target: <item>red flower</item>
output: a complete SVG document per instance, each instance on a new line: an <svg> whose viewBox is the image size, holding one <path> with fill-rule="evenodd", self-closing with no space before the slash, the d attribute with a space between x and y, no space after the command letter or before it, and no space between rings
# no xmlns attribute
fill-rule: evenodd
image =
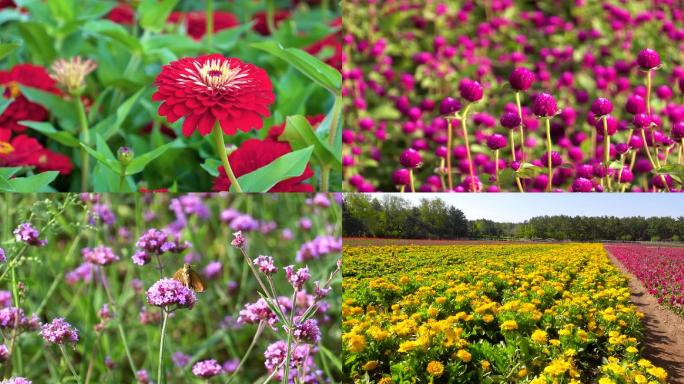
<svg viewBox="0 0 684 384"><path fill-rule="evenodd" d="M0 71L0 85L6 86L3 96L14 100L0 116L0 127L18 132L26 131L26 127L16 122L23 120L42 121L46 119L48 115L47 110L41 106L29 101L20 93L19 84L55 93L59 93L54 81L43 67L29 64L17 64L9 71Z"/></svg>
<svg viewBox="0 0 684 384"><path fill-rule="evenodd" d="M129 4L124 2L119 4L111 10L107 17L110 20L116 23L124 25L132 25L134 21L134 10Z"/></svg>
<svg viewBox="0 0 684 384"><path fill-rule="evenodd" d="M185 24L188 35L196 40L200 40L206 33L206 13L202 11L196 11L187 13L177 12L172 12L167 21L171 23L176 23L185 18ZM236 16L229 12L217 11L213 13L214 21L213 31L217 32L224 29L232 28L239 25L239 21Z"/></svg>
<svg viewBox="0 0 684 384"><path fill-rule="evenodd" d="M65 175L70 174L73 168L73 165L69 157L46 149L45 149L41 152L40 152L35 163L36 168L39 172L50 171L57 171Z"/></svg>
<svg viewBox="0 0 684 384"><path fill-rule="evenodd" d="M305 50L312 55L317 55L325 48L329 47L333 49L333 55L326 60L326 63L335 68L341 71L343 54L342 43L342 35L341 30L336 33L328 36L306 48ZM341 17L331 23L331 26L336 27L341 27Z"/></svg>
<svg viewBox="0 0 684 384"><path fill-rule="evenodd" d="M277 141L279 137L283 134L285 128L286 122L271 127L268 132L267 138L272 140ZM306 116L306 118L313 128L316 129L318 124L319 124L325 119L325 115L320 114L313 116Z"/></svg>
<svg viewBox="0 0 684 384"><path fill-rule="evenodd" d="M73 170L73 165L69 157L51 151L46 149L34 138L24 135L20 135L10 139L12 131L0 129L0 167L27 166L34 166L40 172L54 170L64 174L68 174Z"/></svg>
<svg viewBox="0 0 684 384"><path fill-rule="evenodd" d="M279 157L293 151L289 143L267 140L250 139L242 143L240 147L229 155L229 161L236 178L267 165ZM308 164L302 175L284 180L273 186L268 192L314 192L313 186L302 183L314 175L313 171ZM214 180L213 191L228 191L231 184L225 173L223 166L219 166L219 176Z"/></svg>
<svg viewBox="0 0 684 384"><path fill-rule="evenodd" d="M264 11L254 14L253 19L255 23L252 28L253 30L262 35L267 36L271 34L268 28L267 15ZM280 22L286 19L290 16L290 12L287 10L277 10L274 15L274 22L276 29Z"/></svg>
<svg viewBox="0 0 684 384"><path fill-rule="evenodd" d="M202 136L210 133L216 121L219 121L223 132L229 135L235 134L239 130L246 132L253 128L258 129L262 127L262 116L270 116L269 107L275 100L270 79L263 69L235 58L226 58L219 54L213 54L192 58L184 58L164 66L155 81L159 89L152 96L152 101L163 101L158 110L160 116L166 116L168 121L172 123L185 116L182 131L185 136L190 136L197 128Z"/></svg>

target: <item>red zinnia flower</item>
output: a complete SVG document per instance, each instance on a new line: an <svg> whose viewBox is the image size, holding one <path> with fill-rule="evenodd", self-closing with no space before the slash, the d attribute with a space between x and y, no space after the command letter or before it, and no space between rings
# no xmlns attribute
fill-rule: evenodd
<svg viewBox="0 0 684 384"><path fill-rule="evenodd" d="M134 10L129 4L124 2L125 3L120 3L110 11L110 12L107 16L108 19L116 23L124 25L129 25L133 24L134 20Z"/></svg>
<svg viewBox="0 0 684 384"><path fill-rule="evenodd" d="M216 121L219 121L223 132L230 135L240 130L246 132L253 128L258 129L262 126L262 116L270 116L269 107L275 100L270 79L263 69L235 58L226 58L219 54L213 54L192 58L183 58L162 67L162 71L155 80L158 90L152 97L152 101L163 101L158 110L160 116L166 116L170 124L185 116L182 130L185 136L190 136L197 128L202 136L211 133Z"/></svg>
<svg viewBox="0 0 684 384"><path fill-rule="evenodd" d="M176 23L184 19L187 32L187 34L196 40L200 40L206 33L206 13L202 11L196 11L187 13L177 12L172 12L167 21L171 23ZM213 32L217 32L224 29L232 28L240 24L236 16L229 12L216 11L213 14L214 21Z"/></svg>
<svg viewBox="0 0 684 384"><path fill-rule="evenodd" d="M18 132L26 131L26 127L16 122L23 120L42 121L46 119L48 115L47 110L41 106L29 101L20 93L19 84L55 93L59 93L54 81L43 67L29 64L17 64L9 71L0 71L0 85L6 86L3 96L14 100L0 116L0 127Z"/></svg>
<svg viewBox="0 0 684 384"><path fill-rule="evenodd" d="M324 48L328 47L332 48L334 52L332 56L327 59L326 63L335 68L341 71L343 54L342 43L342 35L341 30L336 33L328 36L306 48L307 52L313 55L318 55ZM336 27L341 27L342 23L341 17L331 22L331 26Z"/></svg>
<svg viewBox="0 0 684 384"><path fill-rule="evenodd" d="M69 157L46 149L38 154L35 164L36 168L39 172L52 171L57 171L62 174L66 175L70 174L73 168L73 165Z"/></svg>
<svg viewBox="0 0 684 384"><path fill-rule="evenodd" d="M250 139L242 143L240 147L229 155L229 161L236 178L256 170L269 164L276 159L293 151L289 143L267 140ZM314 192L313 186L302 183L306 180L314 176L313 170L308 164L302 175L284 180L273 186L268 192ZM219 176L214 180L213 191L228 191L231 185L230 181L226 176L223 166L219 166Z"/></svg>
<svg viewBox="0 0 684 384"><path fill-rule="evenodd" d="M279 136L283 134L285 128L286 122L273 126L269 129L267 137L269 139L277 141ZM306 116L306 118L313 128L316 129L318 124L319 124L325 119L325 115L320 114L313 116Z"/></svg>
<svg viewBox="0 0 684 384"><path fill-rule="evenodd" d="M266 36L270 35L267 19L267 13L262 11L255 14L254 13L253 20L255 23L252 28L253 30L262 35ZM277 10L274 15L274 26L277 28L281 21L286 19L290 16L290 12L287 10Z"/></svg>
<svg viewBox="0 0 684 384"><path fill-rule="evenodd" d="M11 135L11 131L2 129L0 132L0 167L25 166L35 166L37 171L42 172L52 170L58 171L63 174L69 174L73 168L70 158L46 149L34 138L24 135L20 135L10 139Z"/></svg>

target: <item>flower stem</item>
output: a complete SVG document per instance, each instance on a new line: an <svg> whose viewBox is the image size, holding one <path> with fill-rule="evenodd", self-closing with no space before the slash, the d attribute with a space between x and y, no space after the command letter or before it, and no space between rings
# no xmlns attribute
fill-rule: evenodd
<svg viewBox="0 0 684 384"><path fill-rule="evenodd" d="M270 36L271 35L275 32L276 27L275 26L275 5L273 0L267 0L267 25Z"/></svg>
<svg viewBox="0 0 684 384"><path fill-rule="evenodd" d="M123 166L122 164L119 180L119 192L124 192L124 183L126 176L126 166Z"/></svg>
<svg viewBox="0 0 684 384"><path fill-rule="evenodd" d="M448 124L447 151L446 158L447 176L449 191L453 191L452 164L452 142L453 138L452 119L448 118L447 120Z"/></svg>
<svg viewBox="0 0 684 384"><path fill-rule="evenodd" d="M499 176L499 149L495 150L495 170L496 184L499 189L500 192L501 190L501 188Z"/></svg>
<svg viewBox="0 0 684 384"><path fill-rule="evenodd" d="M519 92L516 92L515 95L516 103L519 117L521 122L519 127L520 133L521 156L521 162L525 162L525 154L524 131L524 126L522 120L522 112Z"/></svg>
<svg viewBox="0 0 684 384"><path fill-rule="evenodd" d="M222 131L220 125L221 124L216 120L212 133L214 140L216 150L222 162L225 171L227 176L230 181L233 188L235 192L243 192L236 177L235 176L229 162L228 157L226 150Z"/></svg>
<svg viewBox="0 0 684 384"><path fill-rule="evenodd" d="M163 375L163 352L165 336L165 332L168 318L168 314L167 310L163 308L163 316L161 332L160 341L160 345L158 361L158 384L164 384L165 378Z"/></svg>
<svg viewBox="0 0 684 384"><path fill-rule="evenodd" d="M439 171L440 179L442 190L442 191L446 191L446 185L444 175L445 163L445 159L443 158L441 158L440 162Z"/></svg>
<svg viewBox="0 0 684 384"><path fill-rule="evenodd" d="M469 109L472 104L468 104L464 110L461 119L462 132L463 132L466 147L466 151L469 168L470 180L470 186L471 192L476 192L474 174L474 169L470 149L468 133L466 124L467 122L467 116Z"/></svg>
<svg viewBox="0 0 684 384"><path fill-rule="evenodd" d="M606 186L610 192L612 188L611 183L611 179L609 173L610 147L610 137L608 133L607 120L607 116L603 116L604 140L604 165L606 168Z"/></svg>
<svg viewBox="0 0 684 384"><path fill-rule="evenodd" d="M207 44L210 50L212 50L213 40L214 19L213 16L213 0L207 0L206 15L206 30Z"/></svg>
<svg viewBox="0 0 684 384"><path fill-rule="evenodd" d="M265 327L266 323L263 321L261 321L251 343L240 362L238 366L228 379L226 384L230 384L236 376L241 369L248 358L257 342Z"/></svg>
<svg viewBox="0 0 684 384"><path fill-rule="evenodd" d="M88 123L84 106L80 97L81 96L74 95L74 100L79 120L81 132L81 138L83 143L89 146L90 144ZM81 172L81 188L82 192L86 192L88 189L89 165L89 156L85 149L81 148L81 157L82 161Z"/></svg>
<svg viewBox="0 0 684 384"><path fill-rule="evenodd" d="M681 164L682 162L682 153L684 150L684 138L682 138L680 142L680 145L678 153L678 164Z"/></svg>
<svg viewBox="0 0 684 384"><path fill-rule="evenodd" d="M133 361L129 346L128 345L126 336L120 318L117 322L117 325L120 335L130 367L134 375L136 374L137 370ZM104 269L100 268L102 284L110 304L113 306L116 312L119 308L115 302L111 293Z"/></svg>
<svg viewBox="0 0 684 384"><path fill-rule="evenodd" d="M550 122L550 118L545 118L546 126L546 133L547 155L548 175L547 192L551 192L552 178L553 169L552 166L552 145L551 141Z"/></svg>
<svg viewBox="0 0 684 384"><path fill-rule="evenodd" d="M409 169L409 181L411 192L415 193L414 180L413 173L413 169Z"/></svg>
<svg viewBox="0 0 684 384"><path fill-rule="evenodd" d="M329 166L322 166L321 169L321 184L320 188L321 192L328 192L329 188L329 182L330 174L331 170Z"/></svg>
<svg viewBox="0 0 684 384"><path fill-rule="evenodd" d="M70 362L63 345L59 343L59 348L63 357L64 361L71 373L73 377L77 378L80 382L80 378L79 376Z"/></svg>
<svg viewBox="0 0 684 384"><path fill-rule="evenodd" d="M294 330L294 314L296 311L297 293L299 289L295 288L293 293L292 300L292 307L290 315L289 324L287 324L287 354L285 362L284 373L282 380L282 384L289 384L289 373L293 351L292 346L292 334Z"/></svg>

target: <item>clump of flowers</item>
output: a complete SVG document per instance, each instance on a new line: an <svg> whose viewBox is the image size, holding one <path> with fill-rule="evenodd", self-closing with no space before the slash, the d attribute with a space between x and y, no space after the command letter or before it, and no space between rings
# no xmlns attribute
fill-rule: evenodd
<svg viewBox="0 0 684 384"><path fill-rule="evenodd" d="M111 248L101 245L94 248L85 248L81 250L81 252L85 261L95 265L99 265L103 266L108 265L114 262L119 260L119 257L115 254Z"/></svg>
<svg viewBox="0 0 684 384"><path fill-rule="evenodd" d="M23 242L29 245L34 246L41 247L47 245L47 240L43 240L39 238L40 234L38 230L29 223L23 223L18 226L13 232L17 241Z"/></svg>
<svg viewBox="0 0 684 384"><path fill-rule="evenodd" d="M203 378L210 378L218 375L222 373L223 369L221 365L214 359L210 359L197 362L193 367L192 371L194 375Z"/></svg>
<svg viewBox="0 0 684 384"><path fill-rule="evenodd" d="M79 338L78 331L62 318L55 318L52 322L41 325L40 335L47 341L54 344L76 343Z"/></svg>
<svg viewBox="0 0 684 384"><path fill-rule="evenodd" d="M168 278L163 278L155 283L147 290L146 294L147 302L152 305L160 307L168 308L168 307L192 309L196 301L196 295L192 290L186 287L180 282L176 280Z"/></svg>

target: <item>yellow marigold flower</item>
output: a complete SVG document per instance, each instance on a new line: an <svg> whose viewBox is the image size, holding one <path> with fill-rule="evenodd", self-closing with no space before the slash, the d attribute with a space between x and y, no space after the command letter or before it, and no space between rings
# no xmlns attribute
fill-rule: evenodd
<svg viewBox="0 0 684 384"><path fill-rule="evenodd" d="M665 382L668 376L667 372L662 368L660 367L652 367L647 370L648 374L649 374L657 379L662 382Z"/></svg>
<svg viewBox="0 0 684 384"><path fill-rule="evenodd" d="M444 372L444 366L441 362L437 361L430 361L427 366L427 371L431 376L436 377L441 377Z"/></svg>
<svg viewBox="0 0 684 384"><path fill-rule="evenodd" d="M518 371L517 375L519 378L523 378L527 376L528 372L526 368L523 367L523 368Z"/></svg>
<svg viewBox="0 0 684 384"><path fill-rule="evenodd" d="M490 362L486 360L482 360L480 363L482 368L485 372L489 372L491 368L491 366Z"/></svg>
<svg viewBox="0 0 684 384"><path fill-rule="evenodd" d="M410 278L406 276L402 276L399 281L401 284L405 285L409 283L410 282Z"/></svg>
<svg viewBox="0 0 684 384"><path fill-rule="evenodd" d="M383 377L378 383L379 384L391 384L392 382L391 378L387 377Z"/></svg>
<svg viewBox="0 0 684 384"><path fill-rule="evenodd" d="M429 308L428 311L428 315L433 318L437 317L437 316L439 312L437 308Z"/></svg>
<svg viewBox="0 0 684 384"><path fill-rule="evenodd" d="M365 337L360 335L354 334L350 334L346 336L347 340L347 347L350 352L354 353L358 353L364 350L366 345L366 341Z"/></svg>
<svg viewBox="0 0 684 384"><path fill-rule="evenodd" d="M485 323L491 323L495 319L493 315L489 314L487 314L482 317L484 318L482 318Z"/></svg>
<svg viewBox="0 0 684 384"><path fill-rule="evenodd" d="M465 349L461 349L457 351L456 356L461 360L465 362L470 362L471 360L471 354L467 351Z"/></svg>
<svg viewBox="0 0 684 384"><path fill-rule="evenodd" d="M554 346L559 346L560 344L560 340L556 339L551 339L549 342Z"/></svg>
<svg viewBox="0 0 684 384"><path fill-rule="evenodd" d="M376 326L370 326L372 327L368 328L367 333L373 340L377 341L381 341L386 339L390 335L389 332L382 330L380 327Z"/></svg>
<svg viewBox="0 0 684 384"><path fill-rule="evenodd" d="M536 330L532 333L531 338L532 340L538 343L546 343L548 339L548 337L547 332L537 329L539 330Z"/></svg>
<svg viewBox="0 0 684 384"><path fill-rule="evenodd" d="M633 346L629 346L626 350L628 353L632 353L634 354L638 353L638 349L637 348Z"/></svg>
<svg viewBox="0 0 684 384"><path fill-rule="evenodd" d="M609 378L605 377L604 377L600 379L599 380L598 384L616 384L615 381Z"/></svg>
<svg viewBox="0 0 684 384"><path fill-rule="evenodd" d="M500 327L502 331L508 331L517 330L518 328L516 321L512 320L507 320L502 323Z"/></svg>
<svg viewBox="0 0 684 384"><path fill-rule="evenodd" d="M367 371L370 371L375 369L378 365L378 361L376 360L371 360L373 361L369 361L365 364L364 364L362 368Z"/></svg>
<svg viewBox="0 0 684 384"><path fill-rule="evenodd" d="M552 376L561 376L571 368L571 364L565 360L557 359L551 362L548 366L544 368L544 372Z"/></svg>
<svg viewBox="0 0 684 384"><path fill-rule="evenodd" d="M640 367L645 368L647 368L652 367L652 363L649 361L645 359L640 359L637 363Z"/></svg>
<svg viewBox="0 0 684 384"><path fill-rule="evenodd" d="M441 305L442 304L446 303L447 299L444 297L439 297L436 299L436 303Z"/></svg>
<svg viewBox="0 0 684 384"><path fill-rule="evenodd" d="M637 384L646 384L648 381L646 377L640 374L638 374L634 376L634 382Z"/></svg>

